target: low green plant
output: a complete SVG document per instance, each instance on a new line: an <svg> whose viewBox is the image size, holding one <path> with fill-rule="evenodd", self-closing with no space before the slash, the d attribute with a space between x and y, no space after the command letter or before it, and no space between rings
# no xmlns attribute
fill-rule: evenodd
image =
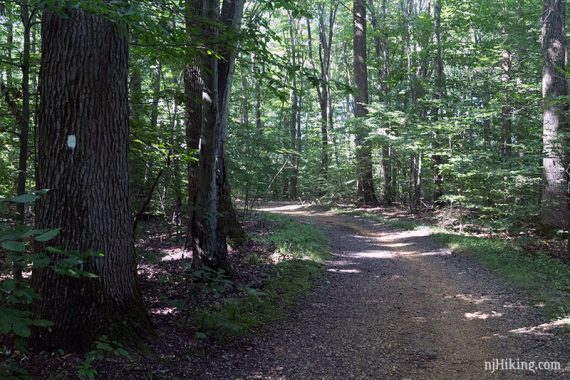
<svg viewBox="0 0 570 380"><path fill-rule="evenodd" d="M254 235L254 239L269 242L274 245L276 252L280 253L284 259L273 267L272 276L263 289L245 287L238 293L242 296L226 299L220 304L205 310L198 310L193 315L193 321L198 330L197 337L202 340L211 337L220 341L225 341L241 335L264 323L281 318L286 310L294 304L300 292L307 290L311 287L314 276L320 271L322 262L330 255L330 247L328 241L322 232L312 226L295 221L289 218L271 214L263 214L262 218L270 224L273 232L268 236Z"/></svg>
<svg viewBox="0 0 570 380"><path fill-rule="evenodd" d="M273 214L264 214L263 217L272 227L272 233L267 236L254 236L254 240L268 242L274 245L276 252L294 259L305 259L321 263L327 257L330 250L328 241L324 234L314 226L296 221L290 218Z"/></svg>
<svg viewBox="0 0 570 380"><path fill-rule="evenodd" d="M94 343L94 348L85 355L85 359L76 367L77 374L80 378L91 379L95 379L97 375L97 371L94 365L96 362L110 356L121 357L130 360L132 360L130 353L126 350L122 344L116 341L112 341L107 336L103 336Z"/></svg>
<svg viewBox="0 0 570 380"><path fill-rule="evenodd" d="M40 298L37 292L31 288L27 281L10 278L6 278L0 281L0 355L4 358L0 363L0 378L24 379L29 377L28 372L19 366L17 354L27 352L27 340L31 334L32 328L51 328L53 323L47 320L36 318L29 307L32 303ZM75 277L84 277L93 278L98 276L80 269L88 257L101 255L96 252L65 252L53 247L47 247L42 251L31 253L31 246L35 244L45 244L56 237L59 233L59 229L36 229L26 226L10 226L0 225L0 254L5 254L11 267L17 267L21 269L42 268L48 268L61 275ZM0 198L0 204L26 204L32 202L45 193L45 190L10 198Z"/></svg>

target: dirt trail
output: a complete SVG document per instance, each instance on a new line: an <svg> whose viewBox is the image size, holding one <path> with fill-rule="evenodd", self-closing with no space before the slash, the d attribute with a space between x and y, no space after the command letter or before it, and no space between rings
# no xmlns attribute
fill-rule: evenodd
<svg viewBox="0 0 570 380"><path fill-rule="evenodd" d="M228 349L211 353L193 366L191 377L205 379L405 379L570 378L570 344L562 332L545 325L538 308L472 259L442 249L430 239L428 231L401 231L350 215L337 215L329 212L289 206L271 210L297 217L308 223L316 224L331 236L333 255L312 291L303 298L288 320L265 328L259 335ZM485 371L485 362L510 358L514 361L556 361L562 364L562 371Z"/></svg>

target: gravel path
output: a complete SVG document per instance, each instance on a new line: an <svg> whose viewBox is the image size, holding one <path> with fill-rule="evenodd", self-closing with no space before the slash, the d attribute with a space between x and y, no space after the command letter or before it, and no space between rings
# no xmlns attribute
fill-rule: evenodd
<svg viewBox="0 0 570 380"><path fill-rule="evenodd" d="M341 215L299 207L284 207L273 211L292 215L322 228L330 237L334 254L310 293L304 296L287 320L264 328L259 334L231 347L213 352L193 363L190 369L191 378L206 379L397 379L570 378L570 346L567 335L547 325L538 308L472 259L442 249L430 239L428 231L401 231L350 215ZM514 361L556 361L562 364L562 371L485 371L485 362L510 358Z"/></svg>

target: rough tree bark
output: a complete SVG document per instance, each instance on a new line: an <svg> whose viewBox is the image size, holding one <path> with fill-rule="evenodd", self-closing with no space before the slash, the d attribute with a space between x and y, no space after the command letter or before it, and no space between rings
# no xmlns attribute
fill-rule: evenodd
<svg viewBox="0 0 570 380"><path fill-rule="evenodd" d="M297 135L296 131L297 127L297 119L300 111L299 102L299 97L297 83L297 75L293 70L290 75L292 76L291 80L292 86L290 94L290 109L288 122L289 134L289 147L290 151L289 156L289 160L291 167L289 174L289 182L288 195L290 199L296 199L298 196L298 162L297 139ZM297 63L297 27L291 14L289 14L289 33L291 45L290 49L291 66L296 67Z"/></svg>
<svg viewBox="0 0 570 380"><path fill-rule="evenodd" d="M33 341L38 348L62 348L67 351L84 351L101 335L108 334L129 344L136 344L152 330L136 280L136 263L129 202L128 153L129 140L128 121L128 47L127 34L119 25L79 10L66 9L65 17L45 11L42 19L41 102L39 112L37 186L51 190L37 205L36 224L38 228L61 228L61 232L50 244L66 251L89 252L101 252L103 256L87 257L80 269L96 274L97 278L75 278L59 275L50 269L34 269L31 283L43 298L37 302L35 309L39 317L53 321L55 325L51 332L43 329L34 336Z"/></svg>
<svg viewBox="0 0 570 380"><path fill-rule="evenodd" d="M502 68L503 72L502 77L503 84L505 85L504 96L504 103L501 108L502 120L502 134L501 155L506 157L511 156L512 135L513 123L512 115L513 111L510 104L511 100L510 90L509 86L511 85L512 77L512 53L508 50L504 50L502 53Z"/></svg>
<svg viewBox="0 0 570 380"><path fill-rule="evenodd" d="M330 84L330 74L332 45L335 21L338 10L339 4L331 4L328 12L325 12L325 5L318 5L319 33L319 58L320 84L317 88L321 117L321 170L324 188L326 189L328 178L328 170L330 158L329 135L333 129L333 123L332 104Z"/></svg>
<svg viewBox="0 0 570 380"><path fill-rule="evenodd" d="M372 10L371 15L371 23L375 31L374 38L374 45L377 58L381 63L378 73L381 85L380 88L381 92L379 97L381 102L388 106L389 100L389 87L388 82L389 76L389 72L390 51L389 46L386 20L387 16L387 1L383 0L381 7L381 23L379 22L375 12L375 8L371 0L369 8ZM383 183L382 200L384 204L392 204L394 197L392 185L392 148L389 142L382 143L382 153Z"/></svg>
<svg viewBox="0 0 570 380"><path fill-rule="evenodd" d="M433 96L435 100L440 100L444 97L446 90L441 33L441 8L442 10L441 0L436 0L434 7L434 34L436 47L435 62L435 83ZM443 205L442 198L444 194L444 179L442 171L443 158L440 152L436 152L432 157L434 169L434 192L433 199L435 205ZM440 135L435 131L433 132L434 144L434 148L437 150L441 149L443 145L440 141ZM434 121L438 120L440 116L440 111L444 107L436 106L433 111L433 117Z"/></svg>
<svg viewBox="0 0 570 380"><path fill-rule="evenodd" d="M364 118L368 113L367 107L369 100L367 62L366 29L366 4L365 0L354 0L353 5L353 24L354 28L353 43L353 55L354 77L356 89L355 96L354 114L355 118ZM355 139L356 147L357 169L358 203L367 206L375 206L379 205L375 192L373 179L372 150L371 143L367 141L368 130L362 121L357 127Z"/></svg>
<svg viewBox="0 0 570 380"><path fill-rule="evenodd" d="M540 218L541 229L548 231L565 227L568 222L567 193L568 180L566 170L565 149L566 145L563 135L567 128L564 114L567 109L567 103L559 98L567 95L567 83L565 72L567 61L567 49L565 7L565 0L544 0L544 10L542 24L542 46L544 59L543 76L543 96L544 102L543 125L543 142L544 156L543 163L544 187L542 197L542 208Z"/></svg>
<svg viewBox="0 0 570 380"><path fill-rule="evenodd" d="M193 264L195 268L204 265L231 273L231 268L227 256L226 234L228 217L223 216L223 205L227 205L229 190L225 174L224 153L224 142L229 115L229 101L235 56L235 49L229 45L221 47L217 45L220 40L219 20L226 26L237 27L242 21L244 0L224 0L220 16L219 3L215 0L203 0L203 16L213 22L208 29L209 42L217 48L223 59L219 60L213 55L204 58L202 71L203 85L203 125L200 141L200 155L198 171L198 186L194 203L192 222L192 238Z"/></svg>
<svg viewBox="0 0 570 380"><path fill-rule="evenodd" d="M222 59L218 61L219 77L220 75L219 86L220 114L222 125L222 144L221 155L219 161L219 172L222 175L220 203L219 207L222 221L227 234L228 239L232 246L237 247L243 244L247 238L247 236L239 221L238 215L231 198L231 191L229 179L227 175L225 160L225 143L228 135L230 104L230 99L235 68L236 50L235 44L228 44L222 47L221 55ZM225 0L222 6L221 15L221 21L230 35L238 32L242 21L245 2L244 0Z"/></svg>
<svg viewBox="0 0 570 380"><path fill-rule="evenodd" d="M201 67L203 64L201 54L195 53L191 59L191 63L186 64L184 72L184 80L185 122L186 140L189 159L187 167L188 179L188 208L191 220L193 214L194 204L198 182L198 154L201 131L203 127L203 116L202 103L203 81ZM185 21L186 33L189 41L195 37L196 31L201 30L200 22L203 14L203 0L186 0ZM189 250L192 246L191 233L192 223L188 223L186 246Z"/></svg>

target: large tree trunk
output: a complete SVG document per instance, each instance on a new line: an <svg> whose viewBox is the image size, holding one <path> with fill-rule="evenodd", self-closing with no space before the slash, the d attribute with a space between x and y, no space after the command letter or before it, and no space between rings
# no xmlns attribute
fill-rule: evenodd
<svg viewBox="0 0 570 380"><path fill-rule="evenodd" d="M36 221L37 228L61 228L61 233L49 244L68 251L101 253L101 256L87 257L79 269L96 274L97 278L74 278L57 274L51 269L35 269L32 276L32 284L42 297L35 309L39 317L53 321L55 325L51 332L44 330L38 331L34 339L36 346L42 348L62 348L67 351L84 351L101 335L106 334L130 344L135 344L152 330L137 283L136 263L129 201L128 154L129 139L128 122L128 42L124 32L118 25L82 11L67 9L65 17L49 12L44 13L42 21L41 102L39 111L38 188L51 190L38 202Z"/></svg>
<svg viewBox="0 0 570 380"><path fill-rule="evenodd" d="M567 46L565 22L565 0L544 0L544 7L542 31L542 44L544 57L543 84L544 111L543 118L543 141L544 157L543 161L545 185L542 196L542 208L540 220L542 229L548 231L565 227L568 221L567 196L567 180L565 156L564 150L566 146L563 134L566 130L566 123L564 115L567 108L566 101L560 98L567 95L567 81L565 72L567 61Z"/></svg>
<svg viewBox="0 0 570 380"><path fill-rule="evenodd" d="M366 5L365 0L354 0L353 5L353 19L354 25L353 48L353 59L355 86L356 86L355 97L354 114L355 118L364 118L368 113L367 107L369 100L367 62L366 31ZM365 206L377 206L379 203L376 197L373 179L372 152L372 148L370 143L367 139L368 135L368 129L363 121L358 123L355 139L356 147L357 169L358 202Z"/></svg>

